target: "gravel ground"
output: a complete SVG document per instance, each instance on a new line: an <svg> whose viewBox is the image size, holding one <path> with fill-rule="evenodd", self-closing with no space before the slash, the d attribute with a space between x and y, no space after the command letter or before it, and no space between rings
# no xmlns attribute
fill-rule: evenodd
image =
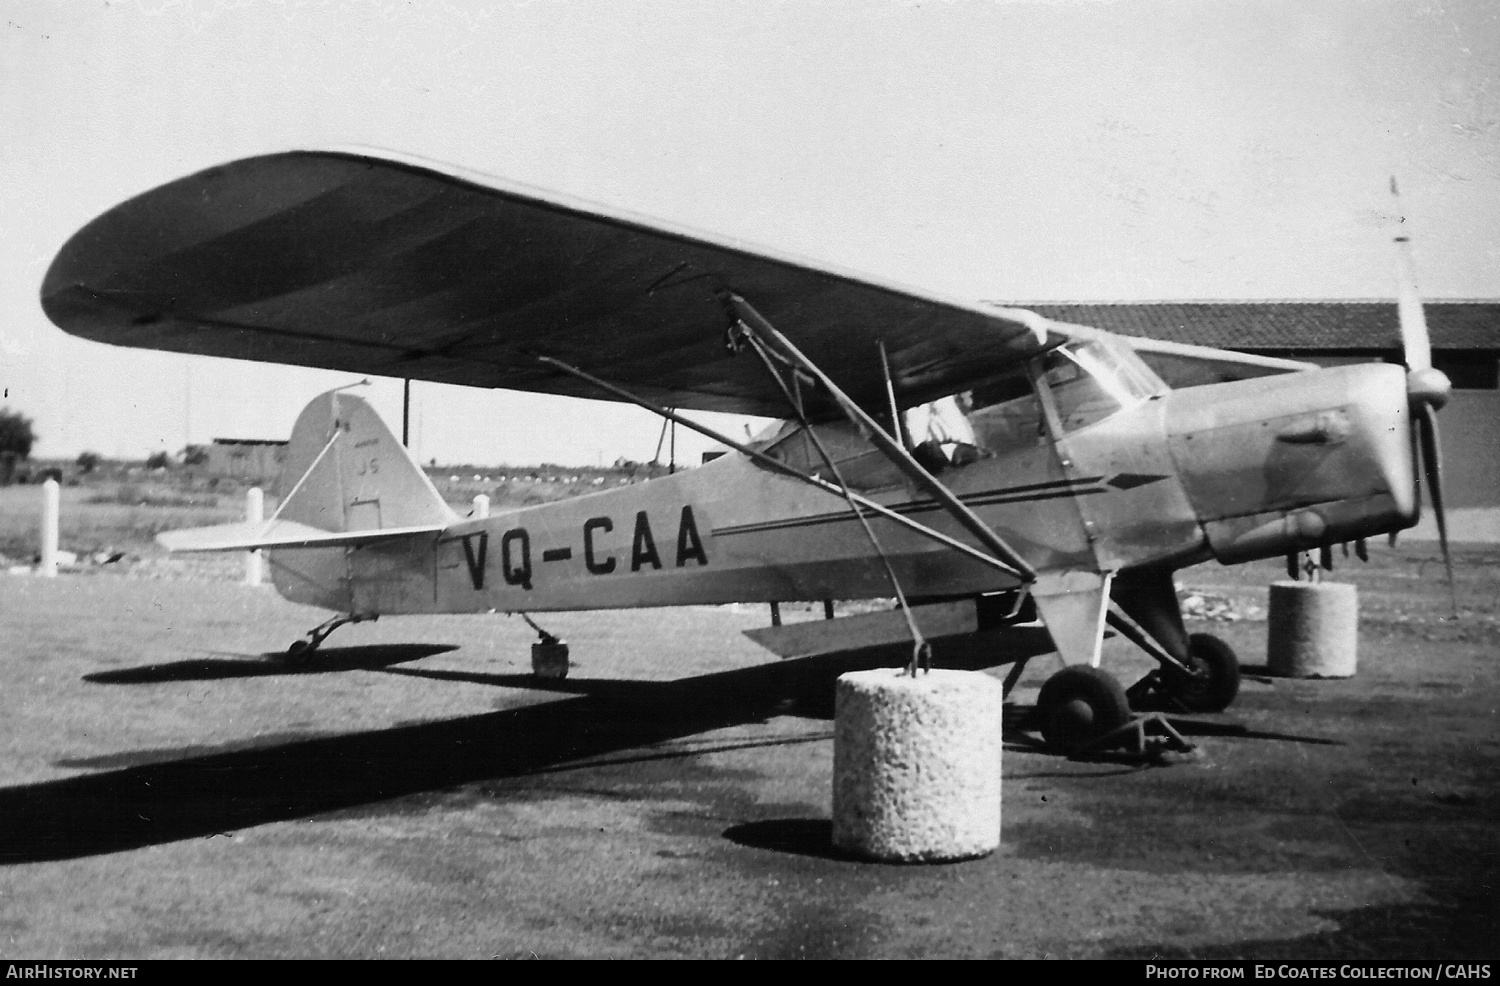
<svg viewBox="0 0 1500 986"><path fill-rule="evenodd" d="M233 573L161 562L49 579L0 575L0 832L0 950L7 958L370 957L992 957L1491 958L1500 934L1500 752L1496 548L1460 551L1458 620L1444 619L1449 599L1430 545L1411 544L1334 573L1360 584L1363 612L1359 675L1346 681L1282 681L1265 676L1265 589L1280 565L1190 569L1182 583L1212 602L1192 628L1220 633L1238 649L1248 673L1239 702L1223 715L1174 719L1198 751L1149 765L1118 757L1073 761L1044 750L1025 726L1027 707L1056 659L1034 661L1007 709L1002 849L985 859L942 866L885 866L840 858L829 846L832 734L826 695L838 665L775 661L739 634L766 621L763 606L558 615L544 622L571 643L575 669L564 683L529 678L529 628L507 617L399 617L339 630L307 669L289 669L273 656L324 616L233 581ZM1106 663L1128 682L1148 665L1111 640Z"/></svg>

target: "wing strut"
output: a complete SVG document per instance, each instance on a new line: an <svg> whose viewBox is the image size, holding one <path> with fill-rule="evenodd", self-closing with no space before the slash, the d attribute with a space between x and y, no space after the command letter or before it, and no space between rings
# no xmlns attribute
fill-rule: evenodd
<svg viewBox="0 0 1500 986"><path fill-rule="evenodd" d="M736 327L743 338L760 342L791 367L812 377L839 405L851 422L895 465L947 510L949 514L986 546L1011 572L1027 582L1035 581L1036 571L990 527L910 455L902 445L892 437L744 299L729 292L725 299L738 321Z"/></svg>
<svg viewBox="0 0 1500 986"><path fill-rule="evenodd" d="M841 492L882 563L913 642L913 653L907 672L914 678L919 670L930 671L932 651L914 617L898 578L888 556L865 515L854 498L853 492L821 439L807 418L801 392L801 381L795 372L790 374L792 383L790 388L776 368L764 344L754 337L749 337L749 341L771 377L776 383L803 428L803 432L816 448L824 464L837 481ZM892 394L892 414L896 413ZM886 381L889 390L890 378L887 372ZM882 344L881 354L884 361L884 349Z"/></svg>
<svg viewBox="0 0 1500 986"><path fill-rule="evenodd" d="M726 446L779 473L799 480L828 493L842 495L838 486L803 472L697 422L690 420L571 365L551 357L536 356L538 362L583 380L625 401L639 406L665 419L679 424ZM851 498L861 506L965 556L999 570L1022 581L1028 580L1021 573L1003 562L973 547L852 491Z"/></svg>

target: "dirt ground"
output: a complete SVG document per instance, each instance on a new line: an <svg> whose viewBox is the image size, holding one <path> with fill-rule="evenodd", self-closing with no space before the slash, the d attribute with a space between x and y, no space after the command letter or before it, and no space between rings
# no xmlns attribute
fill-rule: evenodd
<svg viewBox="0 0 1500 986"><path fill-rule="evenodd" d="M339 630L307 669L291 669L273 656L325 616L232 580L235 569L152 564L44 578L0 575L0 951L6 958L333 957L703 957L707 958L976 957L1493 958L1500 940L1500 548L1459 551L1459 619L1453 620L1432 546L1414 543L1338 569L1361 588L1360 673L1346 681L1291 681L1265 675L1266 584L1282 576L1279 564L1191 569L1182 576L1223 620L1192 622L1231 641L1248 671L1240 699L1226 714L1173 719L1199 751L1152 766L1114 757L1074 761L1041 748L1024 715L1055 658L1034 661L1007 709L1002 849L987 858L942 866L894 866L843 859L830 849L832 731L826 694L837 666L775 661L739 633L767 622L764 606L560 615L542 622L571 643L575 667L564 683L529 677L529 628L507 617L393 618ZM1105 663L1128 682L1149 666L1113 640Z"/></svg>

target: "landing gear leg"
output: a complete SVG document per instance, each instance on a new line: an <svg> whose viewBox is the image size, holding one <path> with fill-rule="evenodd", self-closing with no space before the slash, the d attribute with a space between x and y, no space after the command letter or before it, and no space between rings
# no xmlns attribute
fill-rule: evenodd
<svg viewBox="0 0 1500 986"><path fill-rule="evenodd" d="M525 613L521 613L522 618L539 634L539 640L532 644L532 664L533 674L539 678L560 680L566 678L570 667L568 643L543 629Z"/></svg>
<svg viewBox="0 0 1500 986"><path fill-rule="evenodd" d="M1187 634L1182 621L1170 570L1139 570L1120 574L1112 585L1112 599L1127 619L1111 612L1109 623L1162 665L1131 688L1127 695L1137 706L1159 697L1182 711L1198 713L1223 711L1237 696L1240 680L1238 659L1230 646L1210 634Z"/></svg>
<svg viewBox="0 0 1500 986"><path fill-rule="evenodd" d="M285 653L285 661L298 666L305 663L310 656L333 631L346 624L372 621L378 618L378 614L360 614L353 613L346 615L340 615L332 618L310 631L305 639L294 640Z"/></svg>
<svg viewBox="0 0 1500 986"><path fill-rule="evenodd" d="M1065 666L1043 684L1036 705L1041 731L1048 745L1072 753L1097 742L1126 725L1130 719L1129 703L1117 678L1099 667L1101 645L1114 573L1077 573L1038 578L1031 595Z"/></svg>
<svg viewBox="0 0 1500 986"><path fill-rule="evenodd" d="M1015 662L1007 673L1002 684L1002 693L1007 698L1020 679L1028 662L1025 658Z"/></svg>

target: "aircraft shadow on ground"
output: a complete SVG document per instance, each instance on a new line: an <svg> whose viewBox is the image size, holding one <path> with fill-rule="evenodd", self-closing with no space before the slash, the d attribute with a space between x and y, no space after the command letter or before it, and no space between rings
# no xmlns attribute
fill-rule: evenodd
<svg viewBox="0 0 1500 986"><path fill-rule="evenodd" d="M781 662L667 682L615 680L548 680L516 675L463 675L455 672L392 667L447 648L385 647L330 649L313 659L325 670L356 667L435 679L475 681L506 687L524 686L573 693L573 697L512 710L347 735L314 738L138 765L90 775L0 789L0 864L83 857L216 834L260 824L288 820L478 781L551 772L578 761L783 715L810 696L826 695L829 717L835 677L879 659L879 653ZM240 676L287 672L269 661L183 661L91 676L90 681L131 684Z"/></svg>
<svg viewBox="0 0 1500 986"><path fill-rule="evenodd" d="M313 658L300 665L285 660L283 654L264 654L252 657L235 655L221 658L204 658L100 672L83 676L83 680L95 684L152 684L173 682L345 672L356 670L377 670L458 649L456 645L397 644L331 648L319 650Z"/></svg>
<svg viewBox="0 0 1500 986"><path fill-rule="evenodd" d="M523 708L334 737L321 737L135 765L86 776L0 789L0 821L5 831L0 864L87 856L200 837L486 780L601 765L577 762L789 713L831 719L835 679L847 671L900 664L902 650L881 649L767 664L668 682L595 679L551 680L525 675L490 675L395 666L452 648L429 645L329 648L313 659L310 671L365 670L433 679L541 689L573 696ZM302 672L265 659L185 661L91 675L89 681L126 685ZM833 851L814 819L786 829L726 833L742 842L794 843L815 854ZM1034 745L1024 734L1025 710L1010 709L1006 721L1007 744ZM965 667L963 654L950 654L942 666ZM695 755L698 751L642 754L646 758Z"/></svg>

